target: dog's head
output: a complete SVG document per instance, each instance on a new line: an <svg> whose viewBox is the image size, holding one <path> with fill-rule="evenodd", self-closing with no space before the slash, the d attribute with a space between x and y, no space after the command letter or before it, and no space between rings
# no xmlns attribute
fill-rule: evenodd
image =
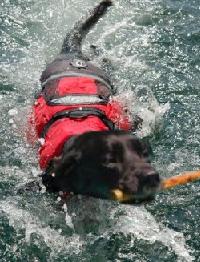
<svg viewBox="0 0 200 262"><path fill-rule="evenodd" d="M121 131L107 132L91 132L71 138L65 145L63 150L62 157L53 164L51 166L48 177L52 177L43 182L47 186L47 190L54 191L72 192L78 194L88 195L103 198L121 200L122 202L140 199L147 199L154 195L160 183L159 175L150 164L147 146L137 138L131 134Z"/></svg>

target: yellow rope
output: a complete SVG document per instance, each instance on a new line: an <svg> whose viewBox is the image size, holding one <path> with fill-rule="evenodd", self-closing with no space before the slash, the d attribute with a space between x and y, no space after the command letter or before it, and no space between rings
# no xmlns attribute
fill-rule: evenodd
<svg viewBox="0 0 200 262"><path fill-rule="evenodd" d="M191 171L185 172L179 175L170 177L171 178L164 179L161 183L161 190L164 189L169 189L175 187L179 185L183 185L187 183L195 181L200 179L200 170L196 171Z"/></svg>

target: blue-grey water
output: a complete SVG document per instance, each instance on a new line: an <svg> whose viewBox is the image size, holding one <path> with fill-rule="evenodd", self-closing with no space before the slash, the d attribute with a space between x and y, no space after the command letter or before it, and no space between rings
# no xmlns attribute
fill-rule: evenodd
<svg viewBox="0 0 200 262"><path fill-rule="evenodd" d="M26 123L35 92L39 89L39 79L42 68L58 53L65 32L91 7L99 1L96 0L0 0L0 123L0 261L32 261L68 261L122 262L165 261L200 261L200 250L199 246L200 236L200 187L198 182L184 186L159 194L154 202L139 206L121 205L108 201L96 200L85 197L74 197L63 207L55 196L44 193L26 193L22 195L17 194L17 189L28 181L35 179L40 172L37 162L37 148L32 148L25 139L27 128ZM105 67L115 83L120 99L125 100L131 110L139 112L145 119L141 135L150 137L154 154L153 163L164 178L188 170L195 170L200 168L200 105L199 101L200 75L200 0L115 0L115 6L97 26L90 33L84 43L84 51L90 55L89 45L92 43L98 45L99 55L94 58L98 64L105 56L111 63Z"/></svg>

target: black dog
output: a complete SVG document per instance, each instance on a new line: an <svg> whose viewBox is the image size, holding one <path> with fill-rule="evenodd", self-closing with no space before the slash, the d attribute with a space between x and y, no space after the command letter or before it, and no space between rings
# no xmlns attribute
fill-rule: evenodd
<svg viewBox="0 0 200 262"><path fill-rule="evenodd" d="M36 115L39 110L43 110L45 102L46 108L55 108L56 112L46 121L47 116L45 116L45 123L41 124L38 116L36 116L37 134L47 140L53 139L48 143L52 144L58 133L64 137L67 132L74 134L69 136L58 151L54 150L53 157L50 152L44 158L47 164L42 164L45 171L42 178L44 184L48 191L59 192L70 192L102 198L111 199L111 198L126 201L138 199L145 199L154 194L160 183L159 175L150 164L148 158L147 146L130 132L123 130L117 130L115 123L112 122L99 105L107 106L109 98L112 93L112 86L109 79L103 71L94 65L82 54L81 49L82 41L90 29L106 11L108 7L112 4L111 0L104 0L96 7L84 21L78 22L73 30L67 34L63 44L61 53L46 69L42 74L41 81L43 89L36 106ZM61 80L69 84L69 80L80 79L80 77L94 80L97 87L97 94L70 94L61 95L58 90L58 86ZM84 123L91 120L96 121L94 125L100 124L104 125L103 129L88 128L88 130L75 133L66 130L71 124ZM129 197L119 197L114 193L120 192ZM46 153L44 145L40 151L42 155ZM67 127L60 127L64 122ZM70 98L73 98L75 102L71 103ZM90 102L84 100L90 98ZM80 98L80 104L76 101ZM51 131L56 127L56 131Z"/></svg>

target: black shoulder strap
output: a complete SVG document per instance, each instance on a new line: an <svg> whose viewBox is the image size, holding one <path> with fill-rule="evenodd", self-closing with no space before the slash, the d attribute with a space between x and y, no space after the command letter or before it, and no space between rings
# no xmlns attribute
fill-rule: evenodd
<svg viewBox="0 0 200 262"><path fill-rule="evenodd" d="M95 116L99 117L104 124L110 129L108 130L116 130L115 124L109 119L107 117L103 111L99 109L95 108L83 107L85 108L81 108L70 110L66 110L59 112L58 112L55 114L53 116L44 127L41 133L40 137L43 138L44 138L50 126L58 120L65 118L78 119L82 118L86 118L89 116Z"/></svg>

